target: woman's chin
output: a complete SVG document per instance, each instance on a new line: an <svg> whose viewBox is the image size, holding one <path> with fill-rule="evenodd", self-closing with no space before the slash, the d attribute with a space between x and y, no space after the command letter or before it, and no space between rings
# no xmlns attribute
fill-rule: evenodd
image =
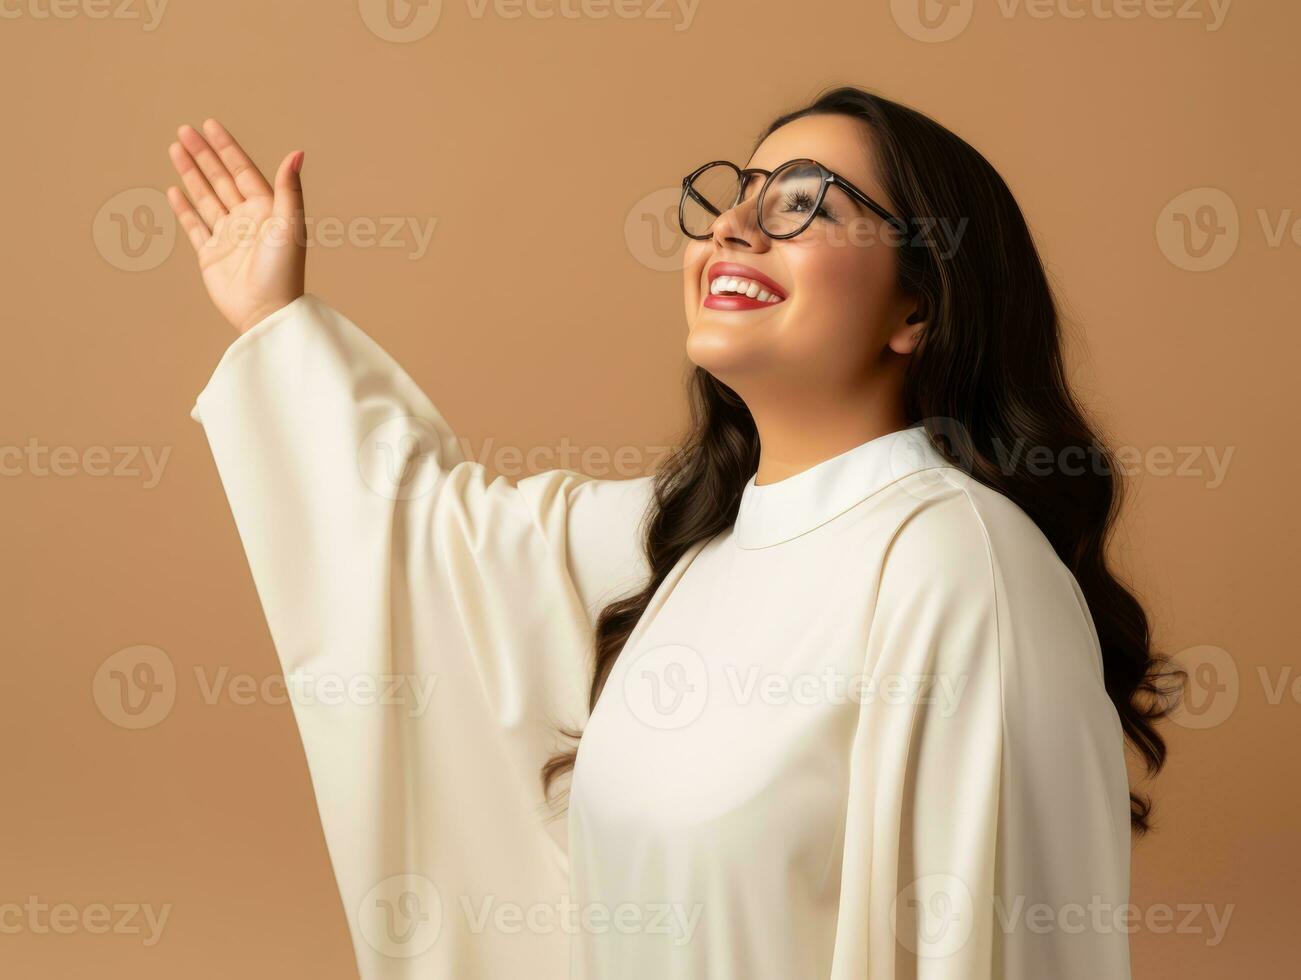
<svg viewBox="0 0 1301 980"><path fill-rule="evenodd" d="M768 342L769 331L762 329L753 321L748 322L732 313L719 313L704 308L691 326L687 337L686 353L693 363L722 379L727 375L744 373L768 360L771 346Z"/></svg>

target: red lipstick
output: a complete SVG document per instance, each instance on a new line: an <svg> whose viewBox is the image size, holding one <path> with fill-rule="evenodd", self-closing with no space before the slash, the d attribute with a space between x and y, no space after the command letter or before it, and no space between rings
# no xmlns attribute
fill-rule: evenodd
<svg viewBox="0 0 1301 980"><path fill-rule="evenodd" d="M706 308L725 310L751 310L775 306L786 299L786 290L771 278L753 267L729 262L718 262L709 267L707 275L707 294L703 304ZM773 296L766 302L743 295L716 295L712 293L712 286L715 280L723 276L744 278L757 283Z"/></svg>

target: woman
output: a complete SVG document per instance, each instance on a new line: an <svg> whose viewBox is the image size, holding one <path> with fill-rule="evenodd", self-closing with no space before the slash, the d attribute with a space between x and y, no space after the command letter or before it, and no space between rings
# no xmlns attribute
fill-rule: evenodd
<svg viewBox="0 0 1301 980"><path fill-rule="evenodd" d="M839 88L770 125L744 167L717 161L684 179L685 287L693 424L675 455L651 477L605 481L562 469L489 483L427 397L381 348L305 286L300 152L285 157L271 187L219 123L183 129L170 154L189 195L168 189L215 305L240 332L196 400L287 678L362 976L577 977L611 980L978 978L1127 978L1130 833L1149 829L1149 802L1128 790L1125 737L1153 773L1165 755L1153 722L1165 712L1143 609L1109 571L1102 552L1119 498L1115 475L1064 381L1057 313L1028 229L1007 187L975 149L919 113L857 89Z"/></svg>

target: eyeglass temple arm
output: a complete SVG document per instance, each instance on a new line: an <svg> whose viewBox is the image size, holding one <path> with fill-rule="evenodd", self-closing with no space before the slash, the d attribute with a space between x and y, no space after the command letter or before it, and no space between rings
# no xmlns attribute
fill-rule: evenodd
<svg viewBox="0 0 1301 980"><path fill-rule="evenodd" d="M716 217L722 214L712 204L700 196L696 191L694 185L690 182L689 178L684 178L684 187L688 195L704 208Z"/></svg>
<svg viewBox="0 0 1301 980"><path fill-rule="evenodd" d="M906 229L906 224L900 219L878 204L867 195L848 181L833 174L828 178L828 183L833 183L841 187L879 216L886 220L898 229Z"/></svg>

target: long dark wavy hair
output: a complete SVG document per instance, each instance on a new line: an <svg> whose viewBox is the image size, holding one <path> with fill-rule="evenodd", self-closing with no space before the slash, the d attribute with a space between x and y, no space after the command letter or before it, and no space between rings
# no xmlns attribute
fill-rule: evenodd
<svg viewBox="0 0 1301 980"><path fill-rule="evenodd" d="M908 422L922 421L934 448L971 476L1007 496L1033 519L1080 585L1098 632L1106 687L1128 740L1151 777L1165 764L1166 746L1154 723L1172 710L1183 672L1166 656L1153 653L1148 619L1137 598L1109 570L1104 551L1124 494L1111 452L1095 434L1068 385L1064 369L1059 316L1039 254L1018 204L996 170L968 143L916 110L854 87L837 87L771 122L756 142L756 149L773 131L807 114L839 114L866 122L874 136L876 173L899 214L949 217L951 228L965 215L960 248L936 234L912 234L897 252L899 288L918 299L929 320L905 370L904 397ZM739 395L698 366L689 378L690 422L685 437L654 475L652 504L642 543L651 573L642 590L604 606L595 626L595 667L589 705L593 710L617 657L663 579L693 545L733 526L744 484L758 467L760 444L754 420ZM1091 465L1029 469L1007 463L1014 446L1045 447L1056 461L1066 452L1089 457ZM542 767L543 790L550 796L555 780L573 768L577 748L555 755ZM1131 829L1140 836L1150 830L1151 799L1131 791ZM581 739L581 732L561 730L569 739Z"/></svg>

